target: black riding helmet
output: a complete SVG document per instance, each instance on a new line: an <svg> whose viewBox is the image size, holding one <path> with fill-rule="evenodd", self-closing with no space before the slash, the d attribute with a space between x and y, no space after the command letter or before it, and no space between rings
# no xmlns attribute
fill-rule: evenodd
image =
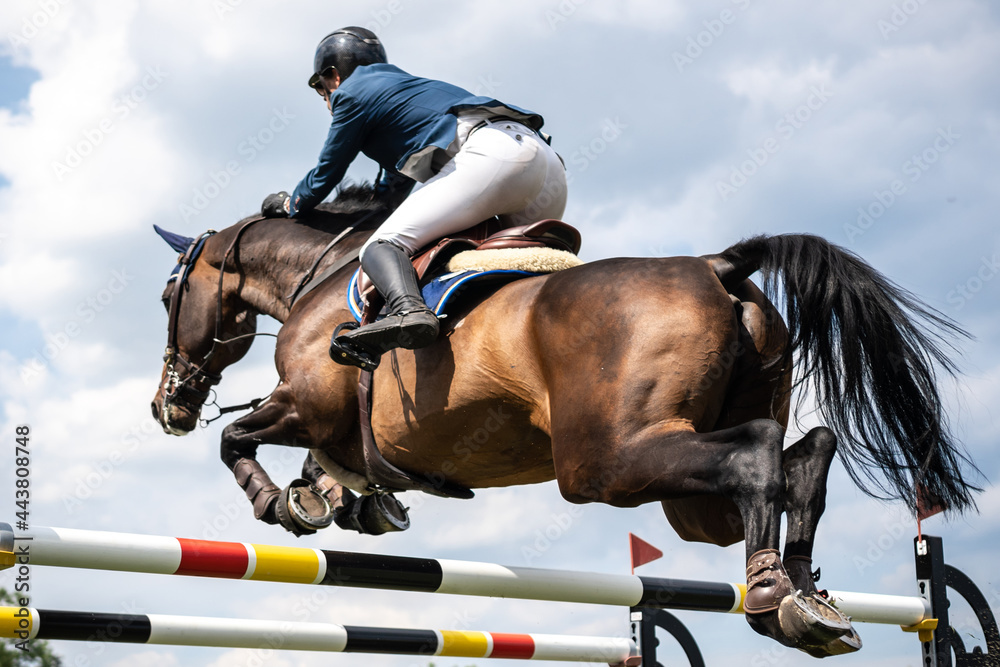
<svg viewBox="0 0 1000 667"><path fill-rule="evenodd" d="M386 63L387 59L385 51L378 37L371 31L360 27L350 26L335 31L323 38L317 47L314 60L314 73L310 78L308 84L322 94L320 76L330 68L336 69L342 81L347 79L357 67L375 63Z"/></svg>

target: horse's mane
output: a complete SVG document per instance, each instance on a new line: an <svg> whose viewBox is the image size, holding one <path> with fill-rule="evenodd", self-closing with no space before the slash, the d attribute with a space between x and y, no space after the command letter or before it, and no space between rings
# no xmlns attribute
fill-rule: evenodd
<svg viewBox="0 0 1000 667"><path fill-rule="evenodd" d="M365 182L358 184L349 183L338 187L334 200L319 204L314 209L298 214L294 220L301 225L331 233L339 231L347 224L355 224L360 221L359 216L367 216L362 224L362 228L380 224L385 218L398 204L389 198L376 195L374 186L370 183Z"/></svg>
<svg viewBox="0 0 1000 667"><path fill-rule="evenodd" d="M332 201L320 203L314 210L336 214L347 214L370 211L389 206L389 201L376 196L374 186L370 183L364 182L359 184L349 183L338 187L336 197Z"/></svg>

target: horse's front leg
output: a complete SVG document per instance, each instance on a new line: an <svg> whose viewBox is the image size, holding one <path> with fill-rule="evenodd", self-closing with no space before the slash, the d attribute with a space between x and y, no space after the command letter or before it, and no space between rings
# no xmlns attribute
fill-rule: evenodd
<svg viewBox="0 0 1000 667"><path fill-rule="evenodd" d="M254 507L254 517L270 524L280 523L276 507L281 491L256 459L257 448L262 444L296 445L304 434L291 392L283 383L274 391L269 399L252 412L228 425L223 431L221 441L221 458L234 474L237 481Z"/></svg>

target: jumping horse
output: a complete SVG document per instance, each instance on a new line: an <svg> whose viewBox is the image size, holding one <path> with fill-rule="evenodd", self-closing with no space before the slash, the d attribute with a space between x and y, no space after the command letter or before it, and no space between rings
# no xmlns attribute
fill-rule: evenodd
<svg viewBox="0 0 1000 667"><path fill-rule="evenodd" d="M975 469L946 430L935 371L956 372L948 354L961 329L849 252L810 234L751 237L716 255L702 257L612 258L513 282L445 319L439 341L425 349L388 352L374 376L371 431L385 460L400 469L468 489L557 481L561 496L573 503L603 502L621 508L659 501L669 522L683 539L725 545L745 540L747 564L746 618L755 631L819 657L857 650L861 643L846 617L824 601L814 583L811 560L817 523L824 510L828 469L836 451L854 481L869 494L917 505L918 496L960 511L973 507L976 488L962 474ZM336 324L352 319L345 299L359 247L391 210L360 185L297 220L246 219L224 230L178 244L182 259L162 298L169 314L168 348L152 412L168 434L183 435L197 427L203 405L224 369L247 354L260 313L282 322L274 355L280 382L269 397L223 430L220 453L264 521L277 524L285 498L255 458L262 443L307 448L333 479L355 490L367 484L358 406L359 369L331 362L328 349ZM793 389L810 386L825 424L783 450ZM335 268L329 278L296 300L304 275ZM759 271L768 295L784 302L785 319L748 276ZM784 545L779 544L781 514L788 516Z"/></svg>

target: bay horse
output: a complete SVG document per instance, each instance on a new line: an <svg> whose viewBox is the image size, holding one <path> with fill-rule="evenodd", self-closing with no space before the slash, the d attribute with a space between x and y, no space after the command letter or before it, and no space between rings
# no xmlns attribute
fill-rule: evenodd
<svg viewBox="0 0 1000 667"><path fill-rule="evenodd" d="M669 522L683 539L726 545L745 540L747 564L746 618L757 632L820 657L858 649L861 643L846 617L824 602L813 583L811 559L817 523L825 507L827 473L836 450L856 483L869 494L917 503L919 493L958 512L974 506L974 487L961 468L972 465L946 430L934 369L956 372L948 354L958 327L847 251L813 235L751 237L714 256L606 259L508 284L478 303L446 318L438 342L417 352L399 349L385 355L374 377L373 432L384 459L399 468L471 489L556 481L562 497L573 503L602 502L621 508L660 501ZM308 448L332 477L348 486L366 477L359 427L358 368L332 363L327 350L334 326L351 318L345 292L358 262L351 261L291 306L290 296L335 235L344 236L319 263L320 269L352 255L391 210L359 185L296 220L251 218L187 245L187 263L161 297L170 314L168 349L152 411L167 433L181 435L194 430L210 388L250 348L258 314L281 321L274 358L280 381L270 397L224 429L220 454L254 504L257 518L277 523L279 490L255 458L261 443ZM783 450L793 387L810 381L825 424ZM748 276L760 270L769 293L784 300L785 319ZM785 545L779 544L781 514L788 515Z"/></svg>

